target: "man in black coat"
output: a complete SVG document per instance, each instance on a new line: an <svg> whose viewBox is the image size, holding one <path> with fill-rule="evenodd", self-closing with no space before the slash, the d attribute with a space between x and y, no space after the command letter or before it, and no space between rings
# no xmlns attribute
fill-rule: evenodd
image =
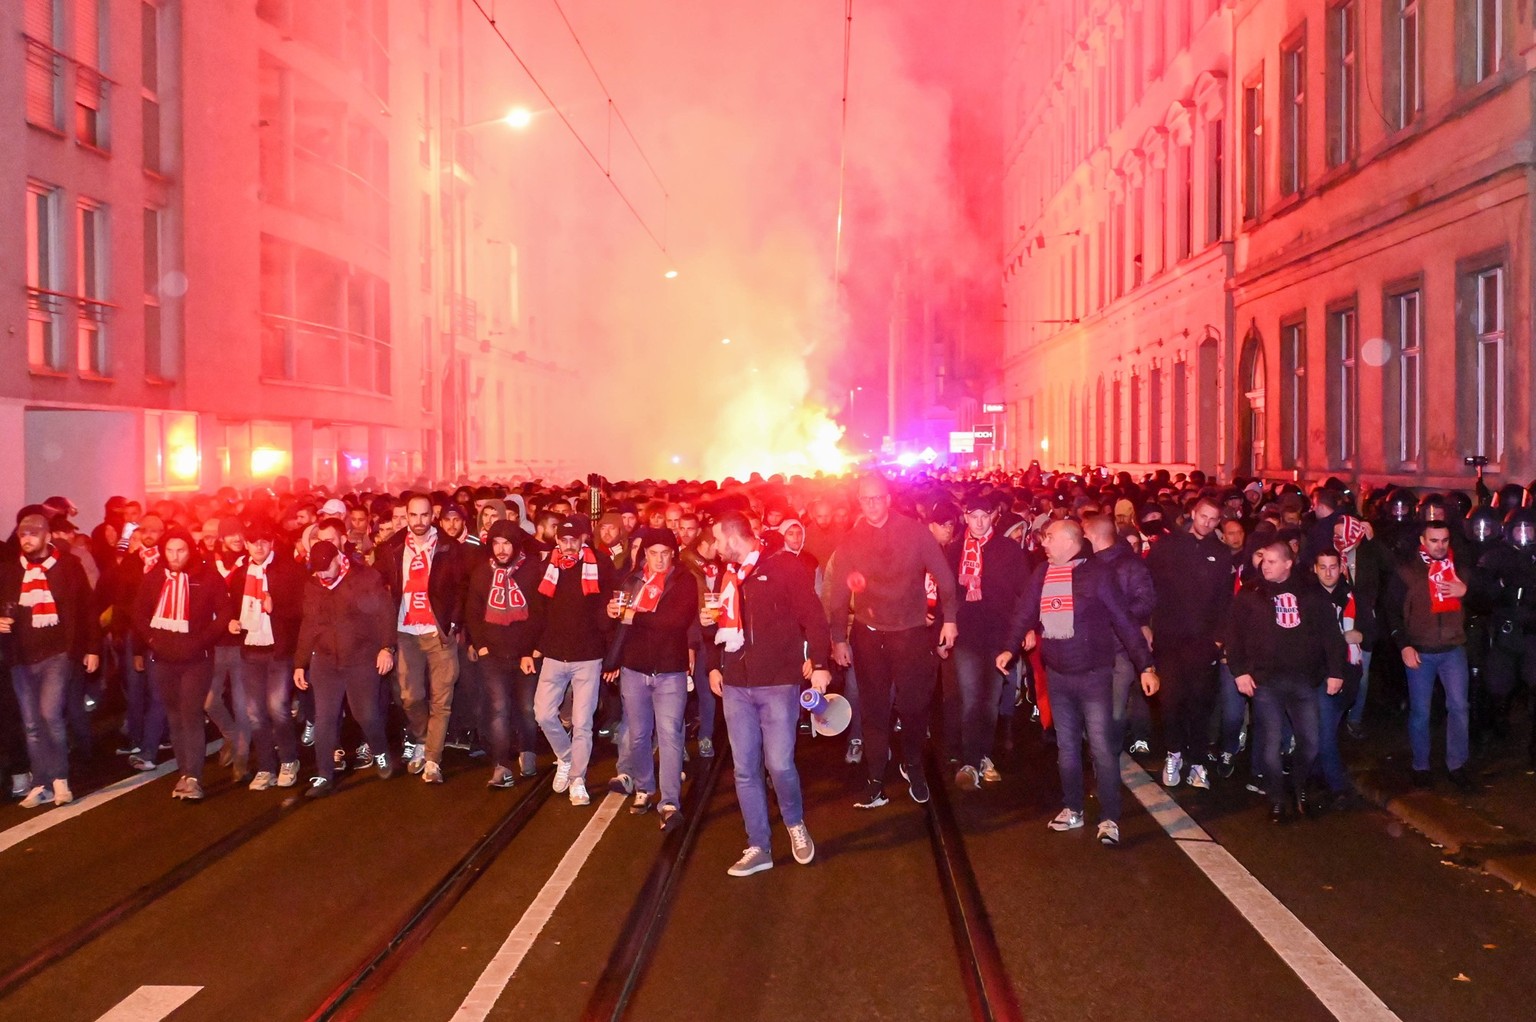
<svg viewBox="0 0 1536 1022"><path fill-rule="evenodd" d="M1145 637L1151 638L1150 621L1156 606L1156 594L1147 564L1119 534L1113 520L1101 514L1084 523L1084 531L1096 559L1110 568L1125 600L1127 610ZM1132 753L1148 753L1151 727L1150 710L1145 696L1137 692L1136 673L1127 650L1122 647L1117 653L1114 661L1112 706L1118 747L1124 744L1129 729Z"/></svg>
<svg viewBox="0 0 1536 1022"><path fill-rule="evenodd" d="M303 612L306 573L292 558L277 553L278 536L274 526L265 520L244 527L246 558L227 577L231 612L229 631L239 639L238 690L243 693L245 705L238 709L246 718L256 770L249 787L257 792L274 786L289 787L296 783L299 767L299 744L290 710L292 661ZM238 778L242 764L235 763Z"/></svg>

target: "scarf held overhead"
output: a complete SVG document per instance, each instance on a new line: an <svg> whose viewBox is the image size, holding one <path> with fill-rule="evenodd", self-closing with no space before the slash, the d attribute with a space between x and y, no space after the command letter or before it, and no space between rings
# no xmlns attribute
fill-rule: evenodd
<svg viewBox="0 0 1536 1022"><path fill-rule="evenodd" d="M52 627L59 623L58 608L48 583L47 574L57 563L57 557L51 554L42 562L32 562L22 557L21 562L25 570L22 581L19 602L20 606L31 608L31 627L36 628Z"/></svg>

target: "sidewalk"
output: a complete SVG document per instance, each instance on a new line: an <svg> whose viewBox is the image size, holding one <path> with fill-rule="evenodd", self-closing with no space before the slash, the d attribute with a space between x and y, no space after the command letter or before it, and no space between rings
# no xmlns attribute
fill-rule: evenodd
<svg viewBox="0 0 1536 1022"><path fill-rule="evenodd" d="M1435 753L1434 786L1428 790L1414 789L1410 782L1406 715L1377 715L1367 720L1367 736L1356 741L1341 733L1344 754L1360 794L1443 848L1445 856L1456 864L1480 870L1510 884L1516 890L1536 896L1536 778L1526 753L1530 722L1524 698L1519 700L1513 711L1505 738L1490 737L1484 749L1474 753L1469 769L1480 785L1475 793L1462 793L1446 778L1443 763L1443 717L1431 722Z"/></svg>

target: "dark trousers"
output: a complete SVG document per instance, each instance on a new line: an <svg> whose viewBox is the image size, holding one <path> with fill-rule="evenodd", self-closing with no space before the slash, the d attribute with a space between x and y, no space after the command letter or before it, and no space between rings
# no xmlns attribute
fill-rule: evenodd
<svg viewBox="0 0 1536 1022"><path fill-rule="evenodd" d="M1317 692L1318 680L1300 675L1276 675L1256 679L1256 692L1252 704L1256 722L1255 746L1261 765L1267 794L1271 805L1280 805L1286 802L1286 778L1280 766L1284 721L1289 720L1295 735L1296 747L1292 755L1291 774L1298 789L1302 789L1311 774L1318 755L1320 722Z"/></svg>
<svg viewBox="0 0 1536 1022"><path fill-rule="evenodd" d="M960 757L963 764L980 768L982 757L990 757L997 725L1000 698L1005 678L997 669L993 658L982 650L957 646L952 650L948 662L952 664L958 693L960 730Z"/></svg>
<svg viewBox="0 0 1536 1022"><path fill-rule="evenodd" d="M298 742L290 709L291 680L293 669L291 659L275 657L269 654L244 655L237 665L245 704L240 710L245 715L258 770L276 774L282 762L295 762L299 760Z"/></svg>
<svg viewBox="0 0 1536 1022"><path fill-rule="evenodd" d="M361 727L365 738L375 755L388 751L378 693L383 682L373 663L342 667L328 658L316 657L312 661L306 677L314 693L316 712L316 735L315 750L317 774L329 781L334 779L335 766L334 758L338 743L339 718L344 697L352 716Z"/></svg>
<svg viewBox="0 0 1536 1022"><path fill-rule="evenodd" d="M1086 738L1093 764L1100 807L1100 820L1118 823L1121 811L1118 735L1112 712L1112 670L1106 669L1082 674L1066 674L1052 670L1049 675L1049 694L1056 732L1058 762L1065 808L1082 813L1084 805L1084 783L1082 747Z"/></svg>
<svg viewBox="0 0 1536 1022"><path fill-rule="evenodd" d="M487 712L481 723L486 729L483 737L489 744L489 751L495 765L515 772L518 766L516 753L535 753L538 728L533 709L538 673L524 674L517 662L494 656L484 656L477 661L487 701Z"/></svg>
<svg viewBox="0 0 1536 1022"><path fill-rule="evenodd" d="M864 758L869 778L883 783L890 755L890 732L893 706L904 728L903 759L908 765L920 765L930 706L937 680L936 657L929 629L922 627L892 631L877 631L856 623L850 633L853 660L858 673L863 718Z"/></svg>
<svg viewBox="0 0 1536 1022"><path fill-rule="evenodd" d="M1208 750L1210 724L1218 694L1218 661L1215 643L1208 639L1191 639L1175 642L1157 642L1156 659L1162 683L1160 692L1166 752L1182 754L1187 765L1193 763Z"/></svg>
<svg viewBox="0 0 1536 1022"><path fill-rule="evenodd" d="M210 655L201 659L180 663L163 662L151 659L147 666L149 680L164 706L173 749L180 775L202 782L206 753L205 704L212 682L214 665ZM145 758L153 758L153 747L145 751Z"/></svg>

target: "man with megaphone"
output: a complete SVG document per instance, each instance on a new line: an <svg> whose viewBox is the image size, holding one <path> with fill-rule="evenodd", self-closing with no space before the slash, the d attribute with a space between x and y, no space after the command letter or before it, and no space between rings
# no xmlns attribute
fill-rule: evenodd
<svg viewBox="0 0 1536 1022"><path fill-rule="evenodd" d="M800 702L800 683L809 664L811 686L823 694L832 680L828 666L831 647L830 631L810 573L797 557L781 547L775 553L765 553L746 516L729 510L713 525L718 555L727 563L722 573L718 601L711 601L700 616L703 623L719 625L709 655L711 689L721 698L734 762L735 787L747 832L748 846L727 873L743 877L774 867L764 769L771 775L781 817L788 831L795 861L809 865L816 851L805 824L800 783L794 760Z"/></svg>

